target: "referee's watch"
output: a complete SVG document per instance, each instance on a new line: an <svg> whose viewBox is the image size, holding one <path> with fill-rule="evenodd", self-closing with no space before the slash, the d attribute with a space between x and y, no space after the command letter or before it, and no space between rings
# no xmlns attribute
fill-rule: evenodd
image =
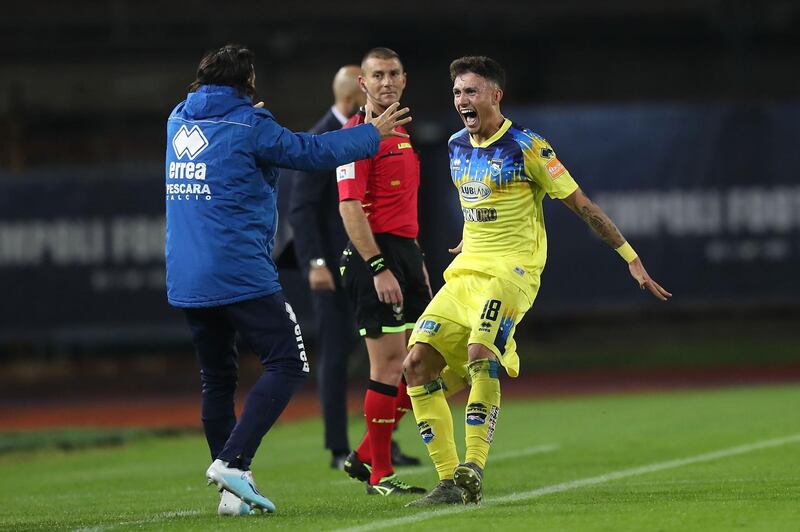
<svg viewBox="0 0 800 532"><path fill-rule="evenodd" d="M324 258L318 257L319 258L314 258L310 260L309 264L311 268L319 268L324 267L326 266L326 262Z"/></svg>

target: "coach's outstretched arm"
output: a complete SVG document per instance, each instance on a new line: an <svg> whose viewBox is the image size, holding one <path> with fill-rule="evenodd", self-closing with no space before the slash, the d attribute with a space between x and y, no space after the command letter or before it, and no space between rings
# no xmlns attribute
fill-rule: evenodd
<svg viewBox="0 0 800 532"><path fill-rule="evenodd" d="M613 222L603 210L586 196L580 188L561 201L585 221L597 235L616 250L628 263L630 273L643 291L646 287L655 297L666 302L672 295L651 278L645 269L641 260Z"/></svg>
<svg viewBox="0 0 800 532"><path fill-rule="evenodd" d="M253 128L255 149L258 159L285 168L309 171L332 169L343 164L373 156L378 152L381 139L394 136L406 138L407 134L399 132L395 129L411 121L408 108L398 109L399 104L395 103L388 107L381 115L371 118L366 125L324 133L319 135L293 132L277 123L272 114L262 108L261 102L255 105L259 119Z"/></svg>

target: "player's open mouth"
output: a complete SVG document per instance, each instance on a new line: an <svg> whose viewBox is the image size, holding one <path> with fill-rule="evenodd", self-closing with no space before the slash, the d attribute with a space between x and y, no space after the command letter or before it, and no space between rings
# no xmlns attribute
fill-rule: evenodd
<svg viewBox="0 0 800 532"><path fill-rule="evenodd" d="M461 109L460 113L465 124L469 127L476 127L478 120L477 112L472 109Z"/></svg>

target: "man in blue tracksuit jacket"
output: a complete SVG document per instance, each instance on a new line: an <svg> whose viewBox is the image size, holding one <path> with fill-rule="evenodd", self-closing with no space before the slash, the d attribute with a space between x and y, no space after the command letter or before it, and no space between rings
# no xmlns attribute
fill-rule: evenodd
<svg viewBox="0 0 800 532"><path fill-rule="evenodd" d="M278 167L321 171L377 154L381 137L398 134L392 129L411 119L399 117L408 111L392 109L365 126L322 135L295 134L279 125L261 103L254 106L251 98L255 95L254 54L241 45L228 45L203 56L187 99L173 110L167 122L166 177L166 256L168 301L185 312L200 366L202 387L202 421L213 462L206 475L223 493L219 513L248 513L251 507L274 512L274 505L255 488L249 466L262 439L310 371L301 335L293 310L282 293L271 252L277 220L276 204ZM250 392L238 423L233 409L238 369L237 332L258 356L265 370Z"/></svg>

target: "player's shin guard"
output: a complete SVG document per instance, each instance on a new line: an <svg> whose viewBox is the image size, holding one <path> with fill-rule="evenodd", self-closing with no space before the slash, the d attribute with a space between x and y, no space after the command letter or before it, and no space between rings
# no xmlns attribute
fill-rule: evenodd
<svg viewBox="0 0 800 532"><path fill-rule="evenodd" d="M454 439L453 420L442 388L441 381L437 380L425 385L408 387L408 395L410 396L419 431L437 471L440 480L452 479L454 468L459 464Z"/></svg>
<svg viewBox="0 0 800 532"><path fill-rule="evenodd" d="M481 469L485 467L490 445L492 441L500 405L500 386L498 377L499 363L492 359L485 359L472 362L467 365L472 384L466 409L465 423L466 433L466 462L476 463Z"/></svg>

